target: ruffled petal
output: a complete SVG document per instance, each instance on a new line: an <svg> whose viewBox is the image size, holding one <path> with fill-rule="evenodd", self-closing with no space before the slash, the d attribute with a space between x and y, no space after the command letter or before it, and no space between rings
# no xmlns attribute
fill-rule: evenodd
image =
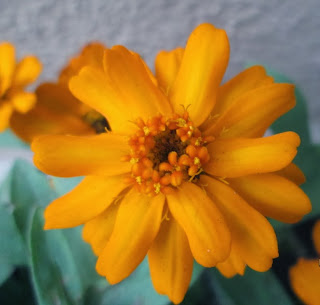
<svg viewBox="0 0 320 305"><path fill-rule="evenodd" d="M179 304L183 299L188 289L191 278L193 266L193 258L185 232L183 230L175 220L171 217L169 220L165 220L162 222L160 230L148 253L149 263L152 282L154 287L158 293L168 295L169 299L176 304Z"/></svg>
<svg viewBox="0 0 320 305"><path fill-rule="evenodd" d="M239 254L235 244L233 243L232 243L229 257L224 261L216 265L217 268L225 277L230 278L236 275L237 274L244 275L246 265L244 261Z"/></svg>
<svg viewBox="0 0 320 305"><path fill-rule="evenodd" d="M41 72L42 68L42 65L38 58L34 56L26 56L17 64L14 75L13 82L13 86L18 87L23 87L29 84L30 84L36 80Z"/></svg>
<svg viewBox="0 0 320 305"><path fill-rule="evenodd" d="M167 94L175 80L177 74L179 70L182 58L184 51L184 49L180 47L170 51L160 51L157 55L155 62L155 69L156 77L159 83L159 85L164 91Z"/></svg>
<svg viewBox="0 0 320 305"><path fill-rule="evenodd" d="M194 184L189 182L184 182L177 191L172 194L167 195L167 199L170 211L176 220L186 233L193 256L198 263L206 267L212 267L224 260L228 257L230 250L230 243L231 239L229 230L219 210L202 189Z"/></svg>
<svg viewBox="0 0 320 305"><path fill-rule="evenodd" d="M0 106L0 132L4 131L9 125L10 118L13 112L13 108L11 104L9 102L5 102L1 101L2 104Z"/></svg>
<svg viewBox="0 0 320 305"><path fill-rule="evenodd" d="M39 169L47 174L62 177L67 177L93 175L112 176L127 173L131 170L131 166L129 162L124 162L121 160L122 156L128 155L130 150L127 141L126 137L121 136L111 133L99 134L101 135L80 137L74 136L51 135L38 137L34 140L31 147L34 152L34 163Z"/></svg>
<svg viewBox="0 0 320 305"><path fill-rule="evenodd" d="M300 138L295 132L286 132L279 134L268 137L252 139L243 138L229 139L219 139L209 144L208 149L211 160L204 166L204 170L208 173L216 176L225 177L236 177L259 173L273 172L281 169L288 165L293 159L297 152L297 148L300 144Z"/></svg>
<svg viewBox="0 0 320 305"><path fill-rule="evenodd" d="M273 82L273 78L267 75L264 67L260 66L254 66L246 69L230 80L223 85L219 88L218 93L217 102L212 112L212 116L218 115L222 115L233 103L235 101L248 92L259 87L265 86L270 84Z"/></svg>
<svg viewBox="0 0 320 305"><path fill-rule="evenodd" d="M104 210L114 201L122 190L128 186L123 182L124 178L122 176L106 177L88 176L83 179L83 181L70 192L52 202L46 209L44 214L45 218L45 229L66 228L77 226L84 223L100 214Z"/></svg>
<svg viewBox="0 0 320 305"><path fill-rule="evenodd" d="M264 174L251 175L228 180L235 191L240 195L252 206L262 214L280 221L288 223L294 223L299 221L305 215L311 211L311 204L307 195L293 182L283 177L272 173Z"/></svg>
<svg viewBox="0 0 320 305"><path fill-rule="evenodd" d="M27 112L34 107L35 104L37 99L35 94L27 92L20 91L15 93L11 96L10 101L12 104L15 110L23 114Z"/></svg>
<svg viewBox="0 0 320 305"><path fill-rule="evenodd" d="M204 130L204 134L223 138L246 137L259 137L263 135L267 129L275 120L295 106L294 86L290 84L271 84L271 85L258 88L250 91L236 99L229 108L210 125Z"/></svg>
<svg viewBox="0 0 320 305"><path fill-rule="evenodd" d="M320 221L317 221L315 225L314 226L312 234L312 236L315 248L318 254L320 255Z"/></svg>
<svg viewBox="0 0 320 305"><path fill-rule="evenodd" d="M236 248L237 255L240 255L244 262L253 269L257 271L263 272L267 270L271 267L273 258L278 257L278 251L276 235L272 227L265 217L264 217L247 203L227 185L215 179L202 175L200 181L205 187L205 189L208 195L215 203L224 216L231 231L232 243Z"/></svg>
<svg viewBox="0 0 320 305"><path fill-rule="evenodd" d="M0 97L3 95L10 86L12 82L12 79L15 67L15 49L13 45L7 42L5 42L0 44Z"/></svg>
<svg viewBox="0 0 320 305"><path fill-rule="evenodd" d="M185 108L189 107L189 114L193 123L197 126L204 122L211 112L216 102L216 97L219 85L222 79L228 63L229 55L229 45L228 38L224 30L218 29L209 24L205 23L198 26L191 34L187 43L178 74L174 83L169 93L169 98L176 113L181 113L183 110L181 105Z"/></svg>
<svg viewBox="0 0 320 305"><path fill-rule="evenodd" d="M305 183L306 179L304 173L299 169L300 168L293 163L290 163L289 165L280 170L274 173L288 179L298 185Z"/></svg>
<svg viewBox="0 0 320 305"><path fill-rule="evenodd" d="M84 240L90 244L92 248L95 255L99 256L102 252L107 243L110 238L113 231L115 221L119 206L120 205L115 202L104 211L96 217L89 221L84 225L82 236Z"/></svg>
<svg viewBox="0 0 320 305"><path fill-rule="evenodd" d="M132 121L134 121L139 117L145 120L158 114L171 114L171 107L165 96L160 89L155 86L147 71L143 62L139 56L120 46L105 50L104 64L105 72L89 66L82 69L79 74L71 79L69 83L70 89L75 96L105 116L110 124L112 130L115 131L125 133L132 129Z"/></svg>
<svg viewBox="0 0 320 305"><path fill-rule="evenodd" d="M138 265L142 262L159 230L165 198L164 195L160 194L152 198L148 196L139 193L133 188L125 197L121 203L117 215L113 232L106 246L101 253L97 262L96 268L98 273L106 277L110 284L116 284L131 274Z"/></svg>
<svg viewBox="0 0 320 305"><path fill-rule="evenodd" d="M305 258L300 258L296 265L292 267L289 271L289 276L292 287L294 291L305 304L312 305L319 305L320 295L319 289L320 277L320 272L319 268L318 259L311 260L303 259Z"/></svg>

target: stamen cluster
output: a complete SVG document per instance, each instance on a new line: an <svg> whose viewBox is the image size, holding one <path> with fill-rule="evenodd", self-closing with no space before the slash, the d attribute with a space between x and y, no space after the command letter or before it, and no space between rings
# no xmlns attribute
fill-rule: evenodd
<svg viewBox="0 0 320 305"><path fill-rule="evenodd" d="M212 136L202 137L200 130L195 127L190 119L187 111L181 116L176 114L169 119L161 115L153 117L146 122L139 117L135 123L139 129L129 138L129 144L132 152L123 159L132 164L131 176L127 180L128 183L134 184L138 191L153 196L162 193L167 194L180 185L184 181L194 181L203 171L203 165L208 162L210 158L206 145L215 139Z"/></svg>

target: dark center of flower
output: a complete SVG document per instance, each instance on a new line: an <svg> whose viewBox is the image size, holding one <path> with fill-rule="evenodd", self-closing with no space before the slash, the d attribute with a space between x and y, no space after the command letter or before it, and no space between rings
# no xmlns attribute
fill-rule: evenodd
<svg viewBox="0 0 320 305"><path fill-rule="evenodd" d="M92 110L88 112L83 116L83 120L88 124L95 130L97 134L103 133L111 130L107 120L106 119L106 118L99 113L94 110Z"/></svg>
<svg viewBox="0 0 320 305"><path fill-rule="evenodd" d="M181 116L176 114L171 118L166 118L162 116L157 116L150 119L146 122L139 118L135 123L138 127L138 131L130 137L129 142L131 149L131 153L124 157L124 161L132 163L131 176L127 182L134 184L138 191L154 196L161 192L166 194L170 192L184 181L193 181L197 176L203 172L203 165L209 161L209 156L206 145L214 139L213 137L202 137L201 132L195 127L190 119L187 111Z"/></svg>

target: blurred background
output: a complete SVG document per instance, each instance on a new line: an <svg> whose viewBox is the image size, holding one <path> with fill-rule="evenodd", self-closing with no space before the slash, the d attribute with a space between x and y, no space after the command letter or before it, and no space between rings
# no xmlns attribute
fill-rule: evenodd
<svg viewBox="0 0 320 305"><path fill-rule="evenodd" d="M227 31L231 46L231 56L226 79L238 73L247 63L260 63L289 77L300 86L306 97L309 104L309 112L312 131L312 138L318 142L320 141L320 105L319 101L320 91L320 0L282 0L257 1L253 0L182 0L178 1L168 0L121 0L117 1L105 0L0 0L0 40L6 40L15 44L20 57L28 53L35 53L44 64L44 71L39 81L55 79L58 72L71 56L78 52L81 47L90 41L98 40L110 46L118 44L122 44L142 55L152 68L155 54L161 49L171 49L179 45L183 46L192 29L201 22L209 22Z"/></svg>

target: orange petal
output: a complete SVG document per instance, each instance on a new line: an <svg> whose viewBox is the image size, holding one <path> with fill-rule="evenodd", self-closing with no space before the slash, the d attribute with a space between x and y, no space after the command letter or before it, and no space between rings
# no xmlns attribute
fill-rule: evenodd
<svg viewBox="0 0 320 305"><path fill-rule="evenodd" d="M84 223L100 214L104 210L116 199L119 194L127 185L123 183L123 176L105 177L90 176L84 178L83 181L70 192L52 202L45 210L45 229L65 228L77 226Z"/></svg>
<svg viewBox="0 0 320 305"><path fill-rule="evenodd" d="M69 83L70 89L76 97L96 110L104 115L107 119L113 131L128 133L128 130L132 129L132 121L134 121L139 117L145 120L158 114L171 113L170 105L165 96L154 84L148 73L143 62L139 56L120 46L117 46L105 51L104 65L105 69L105 73L92 67L86 67L81 70L79 75L72 78Z"/></svg>
<svg viewBox="0 0 320 305"><path fill-rule="evenodd" d="M234 243L231 245L231 249L229 257L224 261L220 263L218 263L216 267L220 272L223 275L228 278L230 278L236 275L237 274L244 275L246 265L244 261L239 254L235 244Z"/></svg>
<svg viewBox="0 0 320 305"><path fill-rule="evenodd" d="M301 257L296 264L289 271L289 276L292 288L297 295L305 304L312 305L319 305L320 295L319 285L320 281L320 270L318 262L318 259L310 260L305 259Z"/></svg>
<svg viewBox="0 0 320 305"><path fill-rule="evenodd" d="M259 87L271 84L273 81L272 77L269 77L266 73L264 67L260 66L254 66L246 69L230 80L220 87L218 93L217 102L213 110L212 114L213 116L217 114L222 115L229 107L235 101L243 95L250 91Z"/></svg>
<svg viewBox="0 0 320 305"><path fill-rule="evenodd" d="M1 101L2 104L0 106L0 132L4 131L9 125L10 118L12 114L13 110L13 108L11 104L10 103Z"/></svg>
<svg viewBox="0 0 320 305"><path fill-rule="evenodd" d="M83 47L79 56L72 58L68 64L61 72L59 76L59 83L68 84L71 77L77 75L81 68L87 65L93 66L97 68L103 69L103 61L104 51L106 47L102 44L98 42L93 42Z"/></svg>
<svg viewBox="0 0 320 305"><path fill-rule="evenodd" d="M161 88L163 89L165 93L168 93L175 79L179 69L184 51L184 49L180 47L170 51L160 51L157 56L155 60L155 65L156 77L158 81Z"/></svg>
<svg viewBox="0 0 320 305"><path fill-rule="evenodd" d="M89 125L82 120L82 118L71 114L67 112L63 113L58 113L45 108L44 106L37 103L35 107L27 113L23 114L16 112L11 116L10 123L11 130L20 138L27 142L31 142L35 137L43 135L58 134L85 135L96 134L95 130Z"/></svg>
<svg viewBox="0 0 320 305"><path fill-rule="evenodd" d="M225 223L224 219L220 212L212 201L208 197L202 189L194 184L189 182L184 182L176 192L167 196L169 208L173 216L186 233L193 256L198 263L206 267L213 267L219 262L224 260L228 257L230 249L230 233L228 228Z"/></svg>
<svg viewBox="0 0 320 305"><path fill-rule="evenodd" d="M74 136L51 135L38 137L34 140L31 147L34 152L34 163L40 170L50 175L62 177L67 177L91 175L98 175L109 176L121 174L129 172L132 169L130 163L121 161L121 157L129 153L129 149L126 137L121 136L111 133L99 134L101 135L80 137Z"/></svg>
<svg viewBox="0 0 320 305"><path fill-rule="evenodd" d="M274 173L288 179L295 183L295 184L300 185L304 183L305 183L306 179L304 173L300 170L298 166L297 167L294 163L290 163L289 165L280 170Z"/></svg>
<svg viewBox="0 0 320 305"><path fill-rule="evenodd" d="M85 223L82 236L84 240L90 244L95 254L98 256L101 254L109 239L113 231L115 221L119 206L120 205L115 202L104 211L96 217L86 223Z"/></svg>
<svg viewBox="0 0 320 305"><path fill-rule="evenodd" d="M14 46L10 43L6 42L0 44L0 97L4 94L11 84L14 71L15 67L15 50Z"/></svg>
<svg viewBox="0 0 320 305"><path fill-rule="evenodd" d="M290 84L271 84L271 85L260 87L240 96L217 120L206 129L204 134L222 138L241 137L259 137L263 135L267 129L275 120L295 106L294 86Z"/></svg>
<svg viewBox="0 0 320 305"><path fill-rule="evenodd" d="M151 198L138 192L133 188L125 197L121 203L118 212L113 232L106 246L103 250L97 262L96 268L99 274L106 276L110 284L116 284L131 274L138 265L142 262L159 230L165 197L161 194Z"/></svg>
<svg viewBox="0 0 320 305"><path fill-rule="evenodd" d="M232 241L237 250L237 254L240 255L244 262L254 270L262 272L268 270L272 264L272 259L278 256L278 251L276 235L272 227L265 217L264 217L247 203L238 195L228 185L210 177L203 175L200 180L201 183L206 186L205 189L208 195L215 203L224 216L231 231Z"/></svg>
<svg viewBox="0 0 320 305"><path fill-rule="evenodd" d="M218 29L210 24L205 23L198 26L191 34L187 43L178 74L169 94L170 99L176 113L182 113L182 105L186 108L190 106L189 111L190 116L195 125L198 126L205 121L211 112L215 104L218 87L221 81L228 63L229 55L229 44L227 36L224 30Z"/></svg>
<svg viewBox="0 0 320 305"><path fill-rule="evenodd" d="M311 204L308 197L296 184L285 178L272 173L264 174L251 175L228 180L233 188L251 205L262 214L280 221L288 223L293 223L299 221L305 215L311 211Z"/></svg>
<svg viewBox="0 0 320 305"><path fill-rule="evenodd" d="M314 226L312 234L312 236L315 248L318 254L320 255L320 221L317 221Z"/></svg>
<svg viewBox="0 0 320 305"><path fill-rule="evenodd" d="M252 139L243 138L229 139L219 139L213 142L208 145L208 150L210 154L210 160L204 167L205 171L213 175L223 177L236 177L259 173L273 172L281 169L289 164L293 159L297 152L297 148L300 143L300 138L295 132L285 132L280 134L274 135L269 137Z"/></svg>
<svg viewBox="0 0 320 305"><path fill-rule="evenodd" d="M55 134L88 135L97 133L89 124L85 122L83 118L85 114L90 109L85 109L87 106L79 102L70 92L67 88L58 84L46 83L39 86L36 91L37 99L36 105L27 114L22 114L15 112L11 118L10 125L15 134L27 142L31 142L34 137L42 135Z"/></svg>
<svg viewBox="0 0 320 305"><path fill-rule="evenodd" d="M168 220L162 222L160 230L148 253L149 263L152 282L155 288L158 293L168 295L169 298L173 303L178 304L182 301L188 289L191 278L193 266L193 258L185 232L182 229L176 221L172 217Z"/></svg>
<svg viewBox="0 0 320 305"><path fill-rule="evenodd" d="M19 87L23 87L34 82L38 77L41 72L42 68L42 65L38 58L34 56L26 56L17 64L13 80L13 85Z"/></svg>
<svg viewBox="0 0 320 305"><path fill-rule="evenodd" d="M13 94L10 100L15 110L21 113L25 113L29 111L29 110L33 108L36 102L36 95L32 93L20 91Z"/></svg>

